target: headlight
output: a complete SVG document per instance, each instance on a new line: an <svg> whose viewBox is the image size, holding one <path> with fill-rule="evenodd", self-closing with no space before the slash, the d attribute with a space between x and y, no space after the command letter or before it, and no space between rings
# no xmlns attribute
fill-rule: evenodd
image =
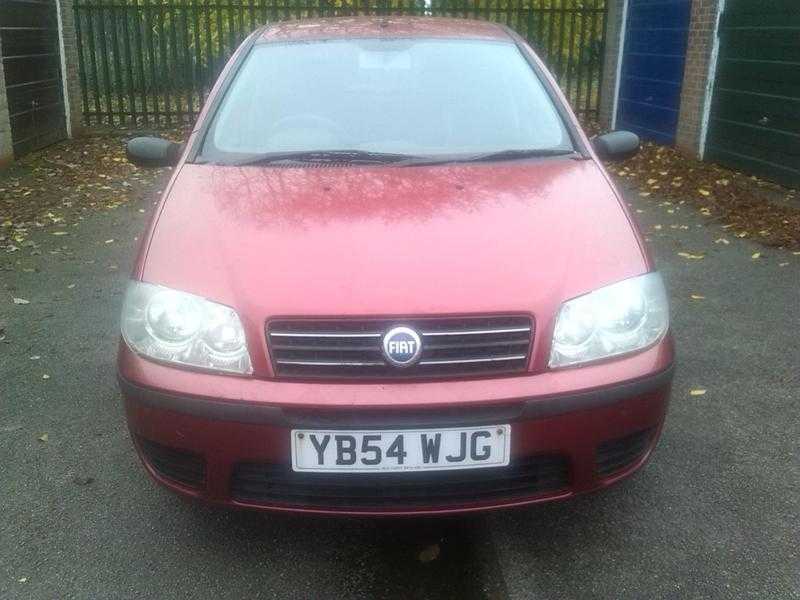
<svg viewBox="0 0 800 600"><path fill-rule="evenodd" d="M246 374L252 371L243 328L236 312L232 309L197 296L142 282L131 282L126 292L122 315L122 336L132 350L142 355L158 360L207 369Z"/></svg>
<svg viewBox="0 0 800 600"><path fill-rule="evenodd" d="M665 334L668 328L668 302L662 279L658 273L649 273L642 276L631 278L568 301L561 306L556 322L549 364L550 368L573 365L628 353L651 346Z"/></svg>

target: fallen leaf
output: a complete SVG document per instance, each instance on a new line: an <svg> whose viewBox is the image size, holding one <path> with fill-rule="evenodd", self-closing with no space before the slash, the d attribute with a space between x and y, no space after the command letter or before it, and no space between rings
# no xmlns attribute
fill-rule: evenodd
<svg viewBox="0 0 800 600"><path fill-rule="evenodd" d="M440 548L439 544L432 544L421 551L418 556L418 559L420 562L427 563L437 559L440 554Z"/></svg>
<svg viewBox="0 0 800 600"><path fill-rule="evenodd" d="M32 360L39 360L41 357L38 355L33 355L29 357L31 361Z"/></svg>
<svg viewBox="0 0 800 600"><path fill-rule="evenodd" d="M57 232L53 232L52 235L57 236L63 236L68 235L68 232L64 231L55 231Z"/></svg>
<svg viewBox="0 0 800 600"><path fill-rule="evenodd" d="M639 196L643 197L647 197L651 195L651 193L649 192L641 192L640 191Z"/></svg>
<svg viewBox="0 0 800 600"><path fill-rule="evenodd" d="M691 299L696 300L704 300L705 298L705 296L697 294L691 294Z"/></svg>
<svg viewBox="0 0 800 600"><path fill-rule="evenodd" d="M752 253L751 258L755 260L755 259L759 259L761 257L761 253L757 252L753 254Z"/></svg>
<svg viewBox="0 0 800 600"><path fill-rule="evenodd" d="M30 304L30 301L26 299L22 298L14 297L13 299L13 303L17 305L26 305Z"/></svg>
<svg viewBox="0 0 800 600"><path fill-rule="evenodd" d="M17 581L20 583L25 583L29 580L28 579L27 577L21 577L20 579L19 577Z"/></svg>
<svg viewBox="0 0 800 600"><path fill-rule="evenodd" d="M715 240L715 243L721 243L725 245L727 245L730 243L727 239L723 238L717 238L719 239Z"/></svg>
<svg viewBox="0 0 800 600"><path fill-rule="evenodd" d="M48 442L49 440L49 435L46 433L44 433L38 437L37 438L38 441L43 442Z"/></svg>
<svg viewBox="0 0 800 600"><path fill-rule="evenodd" d="M48 374L43 374L42 377L43 380L47 380L50 379L50 375Z"/></svg>
<svg viewBox="0 0 800 600"><path fill-rule="evenodd" d="M110 244L114 242L115 241L112 237L112 239L105 240L104 244Z"/></svg>
<svg viewBox="0 0 800 600"><path fill-rule="evenodd" d="M705 395L707 390L706 389L696 388L698 389L694 389L690 390L690 395L693 396L700 396Z"/></svg>
<svg viewBox="0 0 800 600"><path fill-rule="evenodd" d="M710 194L711 193L707 190L701 188L701 189L696 190L699 191L697 192L704 196L709 196Z"/></svg>
<svg viewBox="0 0 800 600"><path fill-rule="evenodd" d="M694 254L683 252L679 252L678 255L684 258L692 260L700 260L704 258L704 255L700 254Z"/></svg>

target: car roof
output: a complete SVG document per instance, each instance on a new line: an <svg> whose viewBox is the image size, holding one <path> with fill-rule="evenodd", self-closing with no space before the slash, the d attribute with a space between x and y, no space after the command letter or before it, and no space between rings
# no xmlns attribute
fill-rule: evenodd
<svg viewBox="0 0 800 600"><path fill-rule="evenodd" d="M339 17L285 21L266 26L259 37L258 42L297 41L366 38L455 38L511 41L511 37L504 27L495 23L480 20L433 17L379 16L360 16L356 17Z"/></svg>

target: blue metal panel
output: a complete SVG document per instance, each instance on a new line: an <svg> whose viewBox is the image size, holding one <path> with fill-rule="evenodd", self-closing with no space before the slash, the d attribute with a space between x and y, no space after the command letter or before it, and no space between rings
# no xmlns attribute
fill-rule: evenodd
<svg viewBox="0 0 800 600"><path fill-rule="evenodd" d="M629 0L626 32L621 74L616 127L633 131L642 137L666 144L673 144L677 125L692 0Z"/></svg>

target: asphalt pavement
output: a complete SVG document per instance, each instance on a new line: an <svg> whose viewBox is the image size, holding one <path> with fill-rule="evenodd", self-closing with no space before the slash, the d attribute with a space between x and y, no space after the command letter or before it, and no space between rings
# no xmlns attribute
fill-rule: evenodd
<svg viewBox="0 0 800 600"><path fill-rule="evenodd" d="M627 194L648 237L671 294L673 323L679 356L672 405L662 440L650 463L637 476L605 492L560 503L465 518L380 520L294 517L220 510L184 501L151 483L135 457L126 429L114 371L119 309L130 263L151 202L145 193L135 202L90 217L56 237L45 231L33 236L40 249L0 255L0 405L0 598L743 598L800 598L800 282L800 255L762 247L709 222L688 206L669 205Z"/></svg>

